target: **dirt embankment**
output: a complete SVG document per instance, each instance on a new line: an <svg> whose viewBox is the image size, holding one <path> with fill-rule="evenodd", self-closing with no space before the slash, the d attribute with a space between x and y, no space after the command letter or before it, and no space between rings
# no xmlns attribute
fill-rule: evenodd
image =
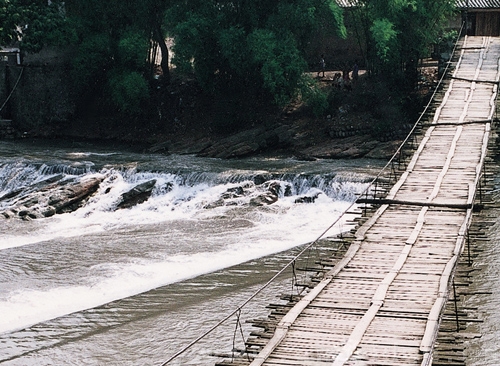
<svg viewBox="0 0 500 366"><path fill-rule="evenodd" d="M259 121L249 123L245 128L229 135L215 132L209 123L204 123L203 118L214 118L209 115L204 115L204 102L188 97L197 94L191 90L185 94L179 91L179 98L185 102L181 113L175 117L175 125L165 133L158 133L145 138L153 144L148 150L153 152L192 153L207 157L228 158L235 158L258 154L276 154L310 160L320 158L358 158L362 157L387 159L391 157L412 126L412 123L405 123L393 116L391 107L380 105L375 106L383 113L379 119L374 118L373 109L358 100L367 91L362 88L372 88L363 82L363 71L357 85L353 85L352 91L340 90L334 93L337 99L330 104L334 105L323 117L314 117L312 111L296 100L279 113L271 114L261 113ZM428 94L435 85L436 73L435 68L428 68L422 79L422 94ZM317 79L323 89L328 90L335 88L333 84L334 70ZM396 120L389 128L384 118ZM379 105L391 96L381 96Z"/></svg>
<svg viewBox="0 0 500 366"><path fill-rule="evenodd" d="M336 100L329 102L333 106L323 117L315 117L310 110L297 100L281 111L255 111L253 118L231 133L215 127L218 119L211 111L210 105L214 101L205 99L194 81L177 80L156 96L161 102L157 110L152 111L152 119L157 122L116 120L112 115L104 118L95 115L85 119L71 119L64 123L58 121L49 126L43 126L26 131L18 131L21 136L83 140L100 140L124 142L148 152L195 154L208 157L227 158L235 158L258 154L272 154L284 156L293 156L299 159L334 158L354 158L365 157L386 159L391 156L412 125L397 122L396 128L384 126L384 131L377 130L380 126L380 120L390 117L390 108L379 120L375 120L371 108L361 104L364 88L362 71L360 80L351 91L339 91L334 93ZM334 71L330 71L317 81L326 90L332 90ZM435 72L431 70L426 80L432 80Z"/></svg>

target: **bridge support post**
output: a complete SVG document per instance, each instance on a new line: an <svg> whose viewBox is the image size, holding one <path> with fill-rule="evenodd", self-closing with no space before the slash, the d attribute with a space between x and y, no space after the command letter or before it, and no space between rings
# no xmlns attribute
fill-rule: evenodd
<svg viewBox="0 0 500 366"><path fill-rule="evenodd" d="M487 182L486 169L486 163L487 162L483 163L482 175L483 181L484 186L487 186Z"/></svg>
<svg viewBox="0 0 500 366"><path fill-rule="evenodd" d="M458 311L458 307L457 303L458 299L457 298L455 281L453 279L453 286L454 304L455 315L456 325L456 332L458 333L460 330L459 320Z"/></svg>
<svg viewBox="0 0 500 366"><path fill-rule="evenodd" d="M479 200L481 204L483 203L482 198L482 181L483 180L479 179Z"/></svg>
<svg viewBox="0 0 500 366"><path fill-rule="evenodd" d="M397 178L395 167L394 160L392 160L391 163L391 170L389 179L391 183L392 182L395 182ZM394 178L394 181L393 180Z"/></svg>
<svg viewBox="0 0 500 366"><path fill-rule="evenodd" d="M466 235L467 236L466 241L467 239L467 248L468 254L467 252L468 262L468 266L471 266L472 264L471 258L470 243L470 235L468 229Z"/></svg>

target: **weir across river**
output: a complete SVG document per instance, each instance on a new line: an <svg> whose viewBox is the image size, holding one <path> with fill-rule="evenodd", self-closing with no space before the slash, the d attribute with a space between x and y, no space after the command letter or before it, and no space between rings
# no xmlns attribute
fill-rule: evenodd
<svg viewBox="0 0 500 366"><path fill-rule="evenodd" d="M358 228L353 241L345 257L306 295L281 319L268 343L250 359L233 360L230 364L261 365L423 365L432 365L433 352L444 308L448 299L458 260L466 242L475 201L481 184L491 125L494 119L500 74L500 38L482 37L466 37L457 44L454 58L456 65L449 75L447 87L421 142L400 178L382 199L375 196L368 201L378 207L372 216Z"/></svg>

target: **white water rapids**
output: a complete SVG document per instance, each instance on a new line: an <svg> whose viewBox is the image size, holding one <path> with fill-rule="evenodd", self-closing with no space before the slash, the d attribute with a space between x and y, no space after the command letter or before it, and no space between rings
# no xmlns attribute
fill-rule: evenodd
<svg viewBox="0 0 500 366"><path fill-rule="evenodd" d="M95 332L107 336L106 351L122 338L109 335L114 326L125 328L133 324L139 327L131 331L139 341L137 334L148 328L152 331L162 322L140 326L142 317L165 317L184 302L196 307L209 299L218 303L216 314L210 309L198 309L186 317L210 322L222 317L224 307L229 311L248 293L278 270L294 248L313 241L342 213L365 187L380 162L338 161L301 162L291 159L264 158L228 161L181 156L139 154L90 146L60 147L37 145L2 144L0 151L0 197L9 197L15 191L59 174L76 179L97 175L105 178L97 191L82 207L73 212L27 221L17 218L1 219L0 248L0 364L63 364L68 355L61 348L78 345ZM150 364L173 353L187 341L152 351L146 337L138 347L148 348L149 359L128 355L121 351L124 356L107 358L105 364ZM121 195L136 185L153 179L157 181L149 200L128 209L116 209ZM256 206L251 201L268 190L267 182L274 182L282 186L277 201L270 205ZM96 345L84 352L70 351L77 365L103 350ZM187 280L194 281L195 286L207 286L205 294L184 289ZM174 336L178 341L189 334L189 339L195 338L200 331L192 328L190 332L175 332ZM243 186L246 193L221 200L224 193ZM213 363L214 358L190 356L192 364ZM350 229L343 219L326 236ZM16 198L0 199L0 213L12 205ZM316 197L313 203L295 203L299 197ZM238 291L230 295L225 292L228 286ZM254 267L243 270L244 263L254 263ZM49 350L63 355L43 356ZM88 364L103 364L101 359ZM210 295L210 290L224 295ZM95 318L95 311L105 314ZM234 269L239 275L228 275ZM171 328L165 320L163 328ZM119 310L124 302L129 305Z"/></svg>
<svg viewBox="0 0 500 366"><path fill-rule="evenodd" d="M323 160L304 162L286 158L265 157L236 160L203 159L190 156L169 156L130 152L120 147L107 147L83 144L60 145L26 142L0 142L0 213L12 204L14 198L6 198L15 191L59 174L76 179L97 175L105 177L98 190L82 207L73 212L27 221L18 218L0 219L0 365L159 365L230 313L265 283L307 243L315 240L349 205L385 162L366 160ZM477 295L467 300L486 321L477 326L483 338L469 342L468 361L471 365L497 365L499 360L499 289L496 285L500 271L498 228L500 224L499 219L488 234L491 238L490 245L474 264L485 269L473 287L488 295ZM232 347L243 348L241 336L234 346L235 320L230 320L169 364L174 365L214 365L217 359L211 353L230 353ZM291 274L287 272L244 309L241 314L245 337L253 329L244 323L254 318L264 318L269 314L268 304L279 301L277 296L291 292ZM152 195L148 200L131 208L116 210L120 195L138 184L156 179ZM256 206L250 202L267 190L266 182L277 182L282 188L277 201L270 205ZM301 265L306 266L332 250L328 243L321 243ZM220 200L227 191L245 185L245 194ZM342 220L326 234L332 236L351 227ZM297 198L317 196L312 203L296 203Z"/></svg>

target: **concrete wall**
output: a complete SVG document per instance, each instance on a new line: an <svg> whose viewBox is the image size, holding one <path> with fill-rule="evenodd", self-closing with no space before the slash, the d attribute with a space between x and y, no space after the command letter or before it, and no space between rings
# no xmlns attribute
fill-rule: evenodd
<svg viewBox="0 0 500 366"><path fill-rule="evenodd" d="M8 95L6 81L6 69L7 67L5 62L0 62L0 107L3 105ZM0 110L0 119L2 118L6 118L6 110L2 110L1 112Z"/></svg>
<svg viewBox="0 0 500 366"><path fill-rule="evenodd" d="M65 69L59 67L43 66L28 66L24 68L22 76L10 102L11 116L17 129L29 131L34 129L38 130L48 128L47 133L50 130L57 129L59 125L67 122L73 116L75 109L75 104L72 98L72 92L66 75L67 73ZM11 69L9 74L11 86L17 81L22 69L19 67Z"/></svg>
<svg viewBox="0 0 500 366"><path fill-rule="evenodd" d="M48 60L45 53L38 55L24 58L23 66L0 66L0 96L4 96L7 88L9 93L18 81L17 86L6 108L6 114L2 113L2 117L12 119L14 126L18 131L27 132L35 130L39 133L45 134L51 134L61 126L71 120L75 112L75 98L68 75L68 67L67 60L60 58ZM1 98L2 103L6 98Z"/></svg>

